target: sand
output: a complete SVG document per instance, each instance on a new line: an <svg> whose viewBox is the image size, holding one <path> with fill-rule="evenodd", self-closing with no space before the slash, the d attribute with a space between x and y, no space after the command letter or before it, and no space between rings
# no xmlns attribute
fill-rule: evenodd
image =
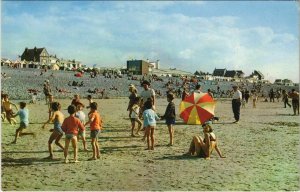
<svg viewBox="0 0 300 192"><path fill-rule="evenodd" d="M30 125L27 131L33 131L37 133L37 138L26 136L19 139L17 144L10 144L14 137L16 126L9 125L6 121L2 123L2 158L2 191L29 191L90 191L117 190L136 191L163 190L173 191L177 190L218 191L246 190L273 191L281 190L296 191L300 190L299 169L300 156L299 147L300 130L299 125L299 116L292 116L292 109L283 107L283 102L268 103L258 101L257 108L253 109L250 102L246 107L241 109L241 123L232 125L233 119L230 100L219 100L216 109L216 116L220 116L220 121L213 125L214 131L218 139L220 149L227 158L222 160L214 151L210 160L193 157L181 156L187 151L193 135L202 134L200 126L179 124L175 128L175 146L167 147L169 139L167 128L163 121L159 121L155 130L156 146L154 151L145 151L146 144L141 141L141 137L130 138L130 124L126 110L128 98L120 99L110 99L96 100L100 106L100 111L104 121L104 130L100 137L101 159L94 161L87 161L92 156L92 152L83 152L82 142L79 143L79 157L80 163L74 163L64 164L63 159L63 153L55 146L55 160L42 159L48 156L47 143L50 134L49 130L54 125L48 125L45 130L41 129L42 123L47 120L47 111L44 101L28 105L30 112ZM163 114L167 104L166 99L157 99L157 113ZM67 115L66 109L71 100L59 100L63 107L63 113ZM87 140L89 149L91 149L89 136ZM175 99L176 107L181 100ZM70 158L74 154L71 149ZM89 135L89 127L86 134Z"/></svg>

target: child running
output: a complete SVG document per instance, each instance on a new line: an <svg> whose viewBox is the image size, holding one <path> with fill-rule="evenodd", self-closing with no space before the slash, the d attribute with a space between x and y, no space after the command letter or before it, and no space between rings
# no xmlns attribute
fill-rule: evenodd
<svg viewBox="0 0 300 192"><path fill-rule="evenodd" d="M13 117L19 116L20 120L20 126L17 130L16 128L15 140L11 143L16 144L17 142L17 140L20 135L20 137L26 135L31 135L35 137L35 133L31 132L23 132L23 130L27 128L29 124L29 112L27 108L24 107L26 107L26 103L24 102L20 102L20 109Z"/></svg>
<svg viewBox="0 0 300 192"><path fill-rule="evenodd" d="M55 139L55 144L61 148L63 151L64 149L64 148L60 142L59 142L63 135L63 131L61 127L62 124L64 119L64 115L63 114L60 110L61 110L61 106L60 103L56 102L52 102L51 105L52 115L49 119L42 127L44 129L47 123L53 122L55 128L50 130L52 133L49 138L48 143L48 148L50 155L50 156L46 158L51 159L53 159L53 150L52 143Z"/></svg>
<svg viewBox="0 0 300 192"><path fill-rule="evenodd" d="M96 102L94 102L90 104L89 121L84 124L86 125L90 124L90 129L91 131L90 136L92 140L91 142L93 151L93 156L88 160L95 160L100 158L100 149L98 141L98 135L100 132L101 131L103 122L101 117L97 110L98 106Z"/></svg>
<svg viewBox="0 0 300 192"><path fill-rule="evenodd" d="M150 98L149 100L146 101L144 105L145 110L143 113L144 123L145 131L145 135L147 139L147 149L145 150L154 150L154 144L155 140L154 135L154 130L156 126L156 119L160 119L159 118L155 112L152 108L153 107L153 103ZM150 139L151 137L151 141Z"/></svg>
<svg viewBox="0 0 300 192"><path fill-rule="evenodd" d="M78 151L77 142L78 129L79 129L84 132L85 128L84 126L79 119L75 117L76 109L77 108L73 105L70 105L68 108L68 113L71 115L65 119L62 125L62 129L65 133L66 137L65 140L65 147L64 151L65 163L69 163L68 156L68 151L70 140L72 143L72 144L74 151L74 161L75 163L79 162L78 159L77 155Z"/></svg>
<svg viewBox="0 0 300 192"><path fill-rule="evenodd" d="M176 114L175 113L175 105L173 101L174 99L174 94L170 93L167 96L167 100L169 103L166 109L164 116L162 118L166 120L166 123L168 128L170 139L170 140L169 144L166 146L173 146L174 144L174 127Z"/></svg>
<svg viewBox="0 0 300 192"><path fill-rule="evenodd" d="M9 123L11 124L15 124L17 123L15 119L13 117L13 113L14 115L12 108L13 105L16 109L18 112L18 107L16 106L17 105L9 101L9 96L6 94L4 94L3 97L2 105L4 110L6 114L6 117Z"/></svg>
<svg viewBox="0 0 300 192"><path fill-rule="evenodd" d="M83 104L78 104L76 108L76 110L75 117L76 117L80 120L83 125L85 124L85 118L86 116L84 112L82 111L84 106ZM78 130L78 135L77 140L79 140L79 135L81 138L83 143L84 151L88 151L86 143L86 132L85 130L81 131L83 130Z"/></svg>
<svg viewBox="0 0 300 192"><path fill-rule="evenodd" d="M138 124L138 128L136 132L136 135L139 135L139 132L141 128L142 124L141 120L139 118L140 107L139 105L140 101L140 97L135 97L137 98L134 98L133 104L130 111L130 114L129 114L132 126L131 132L131 136L134 137L136 136L134 134L135 122L139 123Z"/></svg>

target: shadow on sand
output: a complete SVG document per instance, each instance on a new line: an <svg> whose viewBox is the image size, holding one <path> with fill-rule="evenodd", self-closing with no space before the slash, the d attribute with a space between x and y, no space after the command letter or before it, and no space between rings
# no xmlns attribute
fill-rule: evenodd
<svg viewBox="0 0 300 192"><path fill-rule="evenodd" d="M200 158L195 156L191 156L183 154L181 155L176 155L168 156L164 156L159 158L155 158L155 160L195 160L202 159L204 158Z"/></svg>
<svg viewBox="0 0 300 192"><path fill-rule="evenodd" d="M9 167L24 166L40 164L50 163L53 164L59 164L63 163L63 159L58 159L60 158L55 159L41 158L21 158L17 159L11 158L2 158L2 166L5 167Z"/></svg>

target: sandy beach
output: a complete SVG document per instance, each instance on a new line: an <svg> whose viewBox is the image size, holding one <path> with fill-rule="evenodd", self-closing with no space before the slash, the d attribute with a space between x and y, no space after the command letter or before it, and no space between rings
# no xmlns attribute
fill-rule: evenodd
<svg viewBox="0 0 300 192"><path fill-rule="evenodd" d="M222 191L243 190L275 191L279 190L296 191L300 190L300 182L299 165L300 161L299 142L300 135L299 124L299 116L292 116L292 109L283 107L283 102L277 102L273 103L258 101L257 108L253 109L251 101L245 108L241 108L241 123L233 124L233 114L231 108L231 103L230 99L218 100L215 114L221 119L213 125L214 131L218 139L220 149L227 158L221 159L214 151L211 159L207 160L195 157L182 156L188 149L191 140L194 135L202 135L202 129L196 125L183 125L178 117L178 123L175 127L175 146L167 147L169 139L167 128L163 121L159 121L155 130L156 146L154 151L145 150L146 144L141 141L141 137L130 137L130 123L126 109L128 101L127 97L122 99L103 99L95 100L100 106L100 112L104 122L104 130L100 136L101 159L94 161L87 161L92 156L92 152L83 152L82 141L79 142L79 164L71 163L67 164L63 163L63 152L55 145L55 160L43 159L48 156L47 142L50 135L49 129L54 125L48 125L45 130L41 128L43 122L47 120L48 115L44 101L40 101L36 104L29 104L30 116L30 124L27 130L37 133L37 137L25 136L19 139L17 144L10 144L13 140L16 126L9 125L6 120L1 126L2 136L2 166L2 191L91 191L116 190L137 191L162 190L174 191L178 190L199 191ZM158 99L156 108L159 114L163 114L167 104L166 99ZM62 111L67 116L66 108L70 104L71 100L58 100L62 105ZM176 98L177 113L180 100ZM91 150L90 138L87 137L88 146ZM71 148L70 157L74 154ZM86 133L89 137L89 127ZM85 108L84 113L89 112ZM64 143L64 136L61 142Z"/></svg>

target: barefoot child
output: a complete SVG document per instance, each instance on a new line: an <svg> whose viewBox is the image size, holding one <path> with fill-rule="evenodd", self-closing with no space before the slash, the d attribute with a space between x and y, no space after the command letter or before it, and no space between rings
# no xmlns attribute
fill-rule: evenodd
<svg viewBox="0 0 300 192"><path fill-rule="evenodd" d="M32 132L23 132L23 130L27 128L29 124L29 112L27 108L24 107L26 107L26 103L24 102L20 102L20 109L16 114L11 117L14 117L19 116L20 120L20 126L17 130L16 128L15 140L12 143L16 144L18 136L19 137L20 135L20 137L24 135L31 135L35 136L36 135Z"/></svg>
<svg viewBox="0 0 300 192"><path fill-rule="evenodd" d="M48 148L50 155L48 158L53 159L53 152L52 143L55 139L55 144L61 148L63 151L64 149L64 148L60 142L59 142L63 135L63 131L61 127L62 124L64 119L64 115L63 114L60 110L61 110L61 106L60 103L56 102L52 102L51 105L52 115L49 119L42 127L44 129L47 123L53 122L54 126L54 129L51 129L52 133L49 138L48 143Z"/></svg>
<svg viewBox="0 0 300 192"><path fill-rule="evenodd" d="M133 137L135 136L133 132L134 132L135 124L136 121L138 124L138 128L136 132L136 135L139 135L139 132L141 128L142 124L141 120L139 118L140 107L139 105L140 99L141 98L138 97L134 98L133 104L130 111L130 114L129 114L132 126L131 132L131 136Z"/></svg>
<svg viewBox="0 0 300 192"><path fill-rule="evenodd" d="M85 124L85 118L86 116L84 112L82 111L84 106L83 104L78 104L76 108L76 112L75 117L76 117L80 120L83 125ZM86 134L85 130L81 131L83 130L78 130L78 135L77 140L79 140L79 135L81 138L83 143L84 151L88 151L86 144Z"/></svg>
<svg viewBox="0 0 300 192"><path fill-rule="evenodd" d="M78 161L77 152L78 154L77 140L78 130L84 131L85 129L84 125L81 123L79 119L75 117L76 109L77 108L73 105L70 105L68 108L68 113L71 115L65 119L62 125L62 130L64 131L66 136L65 141L65 147L64 151L65 163L67 163L69 162L68 157L68 151L70 140L72 143L72 144L74 151L74 162L76 163L80 161Z"/></svg>
<svg viewBox="0 0 300 192"><path fill-rule="evenodd" d="M174 142L174 127L176 114L175 113L175 105L173 101L174 99L174 95L171 93L170 92L167 96L167 100L169 103L166 109L165 113L163 117L166 121L166 122L168 129L170 138L170 142L169 142L168 146L173 146Z"/></svg>
<svg viewBox="0 0 300 192"><path fill-rule="evenodd" d="M150 98L150 100L146 101L144 105L145 110L143 113L144 123L145 131L145 135L147 139L147 150L154 150L154 144L155 140L154 137L154 130L156 126L156 119L160 119L159 118L155 112L152 108L153 107L153 103ZM151 137L151 141L150 139Z"/></svg>
<svg viewBox="0 0 300 192"><path fill-rule="evenodd" d="M93 151L93 156L88 160L95 160L100 158L100 151L98 140L98 135L100 132L102 128L102 125L103 123L101 118L100 115L97 110L98 106L96 102L94 102L90 104L89 121L84 124L86 125L90 124L90 129L91 131L90 136L92 140L91 142Z"/></svg>
<svg viewBox="0 0 300 192"><path fill-rule="evenodd" d="M11 124L15 124L17 123L15 119L13 117L13 113L14 115L12 108L13 105L16 109L18 112L18 107L16 106L17 105L9 101L9 98L7 94L4 94L3 97L2 105L4 110L6 114L6 117L9 123Z"/></svg>

